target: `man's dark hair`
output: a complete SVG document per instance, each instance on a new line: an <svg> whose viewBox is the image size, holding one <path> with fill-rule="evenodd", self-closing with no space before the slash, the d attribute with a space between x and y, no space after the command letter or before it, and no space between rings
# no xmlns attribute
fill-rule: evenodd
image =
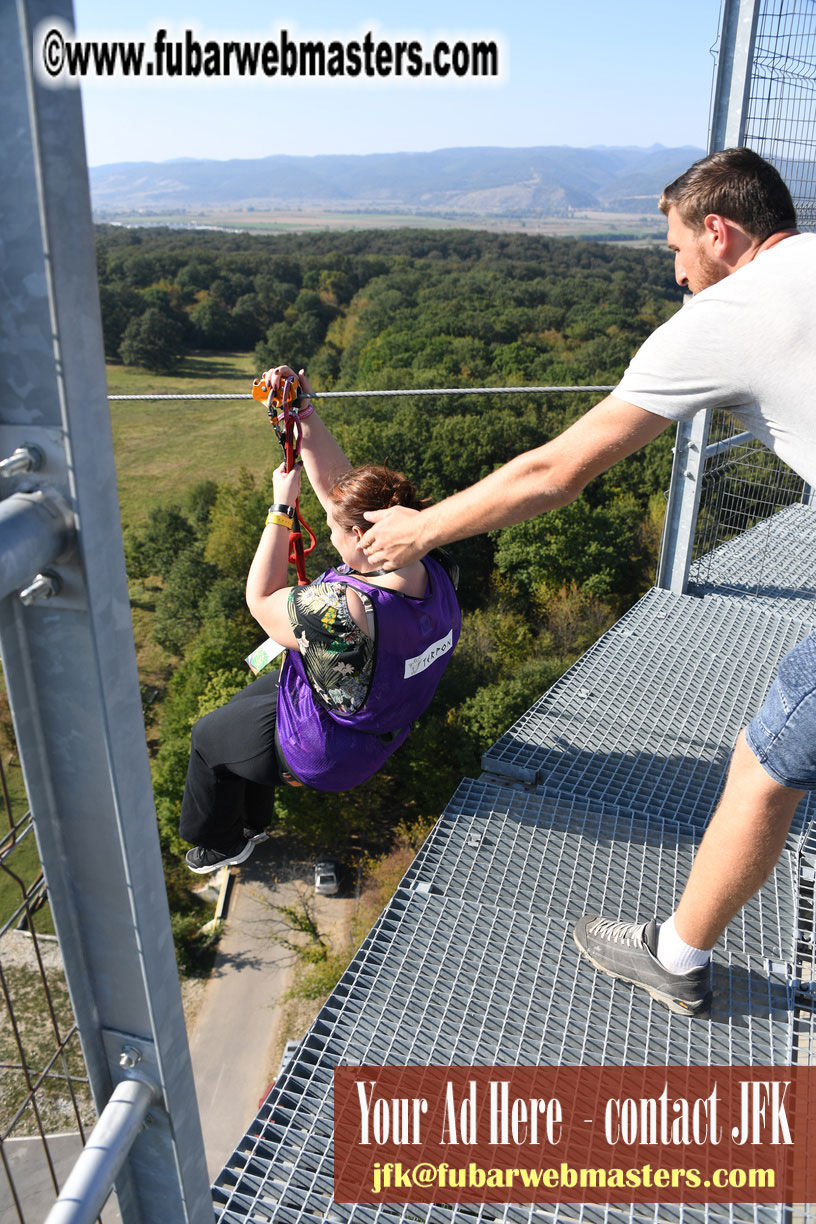
<svg viewBox="0 0 816 1224"><path fill-rule="evenodd" d="M779 231L797 228L796 211L789 191L777 169L749 148L731 148L716 152L699 160L663 190L659 203L660 209L667 214L671 206L676 206L682 220L693 229L700 230L707 214L719 214L740 225L750 237L762 241Z"/></svg>

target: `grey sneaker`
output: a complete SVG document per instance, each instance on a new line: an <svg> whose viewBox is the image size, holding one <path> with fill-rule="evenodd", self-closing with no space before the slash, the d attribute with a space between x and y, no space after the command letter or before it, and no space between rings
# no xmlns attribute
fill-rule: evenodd
<svg viewBox="0 0 816 1224"><path fill-rule="evenodd" d="M594 967L612 977L643 988L672 1011L686 1016L705 1018L710 1014L709 966L683 974L672 974L656 959L657 925L654 919L645 924L614 921L598 916L584 916L575 924L573 935L579 950Z"/></svg>
<svg viewBox="0 0 816 1224"><path fill-rule="evenodd" d="M255 845L262 843L269 839L269 833L264 830L255 830L247 827L243 829L243 836Z"/></svg>
<svg viewBox="0 0 816 1224"><path fill-rule="evenodd" d="M190 870L198 874L204 874L213 872L226 865L236 865L245 861L252 853L255 848L254 841L247 839L242 839L229 851L220 851L198 846L192 848L185 856L185 861Z"/></svg>

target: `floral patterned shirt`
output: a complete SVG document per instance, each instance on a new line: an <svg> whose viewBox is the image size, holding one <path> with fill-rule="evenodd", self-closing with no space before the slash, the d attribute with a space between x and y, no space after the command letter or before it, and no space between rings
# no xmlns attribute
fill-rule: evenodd
<svg viewBox="0 0 816 1224"><path fill-rule="evenodd" d="M353 714L362 706L368 694L372 677L375 647L373 633L373 616L369 617L370 636L359 628L348 610L346 583L314 582L306 586L292 588L287 607L290 620L309 681L318 695L327 706L339 713ZM364 603L368 604L366 597L358 591Z"/></svg>

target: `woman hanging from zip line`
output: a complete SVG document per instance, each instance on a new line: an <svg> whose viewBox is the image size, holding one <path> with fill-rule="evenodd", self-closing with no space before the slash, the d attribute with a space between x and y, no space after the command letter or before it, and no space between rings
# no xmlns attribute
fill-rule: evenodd
<svg viewBox="0 0 816 1224"><path fill-rule="evenodd" d="M348 790L372 777L408 736L413 722L429 705L460 634L460 614L455 592L455 572L447 558L436 552L388 573L370 566L358 543L368 527L364 512L398 505L419 508L415 487L405 477L381 465L353 468L311 402L312 388L301 369L298 415L301 424L300 461L287 472L285 462L273 474L273 499L246 582L248 608L263 630L287 651L279 673L262 675L220 708L200 718L193 728L190 759L181 810L180 835L194 845L185 858L190 869L201 874L247 860L271 819L273 788L282 783L333 792ZM287 586L289 538L301 481L301 463L324 510L331 540L342 561L307 585ZM288 366L269 369L261 378L276 393L295 374Z"/></svg>

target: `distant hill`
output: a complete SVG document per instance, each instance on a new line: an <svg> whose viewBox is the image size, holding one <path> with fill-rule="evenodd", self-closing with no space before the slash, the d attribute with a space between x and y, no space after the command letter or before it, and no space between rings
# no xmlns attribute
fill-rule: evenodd
<svg viewBox="0 0 816 1224"><path fill-rule="evenodd" d="M360 156L332 155L311 157L273 156L257 159L224 161L184 159L159 163L122 163L93 167L89 173L94 208L98 215L143 209L274 208L310 207L359 211L383 209L416 213L472 214L495 217L538 214L553 216L587 209L648 214L654 212L661 189L704 152L693 147L648 149L621 147L576 148L555 146L534 148L472 148L444 149L429 153L401 153Z"/></svg>

